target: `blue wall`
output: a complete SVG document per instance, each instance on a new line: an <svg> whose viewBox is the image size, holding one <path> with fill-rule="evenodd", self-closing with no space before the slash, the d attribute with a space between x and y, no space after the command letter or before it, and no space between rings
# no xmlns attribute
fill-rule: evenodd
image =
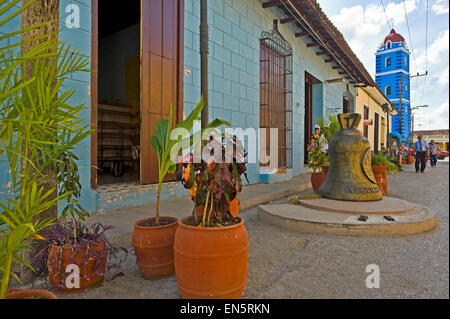
<svg viewBox="0 0 450 319"><path fill-rule="evenodd" d="M234 127L259 127L259 81L260 39L262 31L270 31L273 27L273 19L284 17L277 9L263 9L260 0L209 0L208 16L210 29L209 82L210 119L221 118L230 121ZM343 96L347 88L347 82L328 84L324 82L329 79L341 78L337 70L333 70L330 64L324 62L324 57L315 55L315 49L307 48L305 40L294 35L297 30L291 24L279 25L280 31L293 47L293 166L284 174L264 174L260 173L258 164L249 164L249 179L251 183L280 181L288 179L305 171L303 163L304 149L304 92L305 70L323 83L315 85L313 120L332 111L342 111ZM184 113L188 114L200 98L200 68L199 39L200 9L198 0L185 0L185 46L184 50L185 68L191 71L191 75L184 78ZM88 138L77 147L76 152L79 157L80 174L83 187L81 204L92 212L135 205L156 200L153 189L135 194L126 198L100 193L90 188L90 139ZM60 36L61 40L81 50L89 58L91 47L91 21L90 0L61 0L60 17L62 30ZM89 93L90 73L75 74L65 84L76 89L76 93L71 102L75 104L85 103L86 108L80 116L90 123L90 98ZM66 29L64 22L66 17L65 8L70 2L79 5L81 16L81 29ZM2 166L0 170L0 187L8 182L7 173ZM167 193L170 198L184 196L181 188ZM20 19L16 19L10 28L17 29L20 25ZM356 96L356 89L349 84L350 93ZM248 142L256 145L256 139Z"/></svg>

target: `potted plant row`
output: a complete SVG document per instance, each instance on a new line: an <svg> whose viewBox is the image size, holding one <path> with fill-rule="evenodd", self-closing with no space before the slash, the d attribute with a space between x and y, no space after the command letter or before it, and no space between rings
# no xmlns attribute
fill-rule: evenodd
<svg viewBox="0 0 450 319"><path fill-rule="evenodd" d="M135 223L132 238L132 243L136 256L136 260L142 276L147 279L156 279L172 275L175 269L174 266L173 247L175 235L178 225L178 219L168 216L160 216L160 199L163 181L168 173L175 173L177 169L177 165L175 158L180 154L171 152L182 141L186 141L190 147L193 143L193 139L189 132L192 130L195 121L199 121L204 104L203 97L188 116L180 123L176 124L174 128L182 128L186 133L177 140L171 138L173 115L171 105L169 118L158 120L155 126L155 135L151 137L149 141L157 156L158 162L158 180L156 204L156 216L140 220ZM212 129L221 125L229 123L219 120L214 120L205 129Z"/></svg>

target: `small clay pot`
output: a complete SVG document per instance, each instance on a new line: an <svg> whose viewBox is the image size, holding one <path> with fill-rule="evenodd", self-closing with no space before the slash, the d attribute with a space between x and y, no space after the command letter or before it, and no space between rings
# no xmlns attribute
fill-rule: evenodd
<svg viewBox="0 0 450 319"><path fill-rule="evenodd" d="M173 248L175 233L177 229L178 221L175 217L160 217L160 221L169 221L170 223L157 226L141 226L146 222L155 220L155 217L151 218L140 220L135 223L134 230L132 237L132 243L135 250L137 263L139 267L142 276L146 279L157 279L170 276L174 273L174 265Z"/></svg>
<svg viewBox="0 0 450 319"><path fill-rule="evenodd" d="M58 299L56 295L51 292L46 290L41 290L28 289L24 290L17 290L10 292L6 294L6 299Z"/></svg>
<svg viewBox="0 0 450 319"><path fill-rule="evenodd" d="M321 172L319 173L313 173L311 176L311 182L313 190L316 191L318 190L325 180L326 179L326 175Z"/></svg>
<svg viewBox="0 0 450 319"><path fill-rule="evenodd" d="M106 270L107 258L107 252L104 241L99 241L88 247L64 246L52 245L49 251L47 265L49 274L48 277L49 284L54 288L61 292L67 293L80 291L90 287L104 279L104 274ZM80 274L79 281L79 288L75 288L67 287L66 280L73 273L65 271L70 264L76 264L79 268Z"/></svg>
<svg viewBox="0 0 450 319"><path fill-rule="evenodd" d="M375 176L376 182L377 180L377 184L383 195L384 196L388 195L387 194L387 173L388 165L372 165L372 169Z"/></svg>

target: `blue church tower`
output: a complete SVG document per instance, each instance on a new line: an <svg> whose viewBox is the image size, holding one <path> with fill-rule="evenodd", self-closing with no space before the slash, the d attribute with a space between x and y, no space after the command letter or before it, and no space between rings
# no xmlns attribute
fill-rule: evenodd
<svg viewBox="0 0 450 319"><path fill-rule="evenodd" d="M410 137L411 117L410 94L410 75L409 71L410 67L410 52L406 45L405 39L393 29L379 46L376 53L376 82L379 87L396 107L401 113L392 117L392 131L401 134L404 140L408 142Z"/></svg>

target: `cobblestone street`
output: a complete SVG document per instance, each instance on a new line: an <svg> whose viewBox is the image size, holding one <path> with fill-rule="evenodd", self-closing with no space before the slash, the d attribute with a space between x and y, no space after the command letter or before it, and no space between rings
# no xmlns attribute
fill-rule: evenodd
<svg viewBox="0 0 450 319"><path fill-rule="evenodd" d="M250 250L248 274L248 282L243 298L448 298L449 265L448 196L449 164L439 164L435 169L427 168L424 174L417 175L412 165L404 167L404 171L388 178L389 196L401 198L427 206L435 210L438 222L438 227L430 232L417 235L397 237L351 237L301 234L277 228L260 221L254 208L242 213L245 218L250 240ZM123 268L124 276L111 281L104 282L101 286L83 293L58 296L62 298L179 298L175 276L157 281L149 281L142 279L135 264L135 257L130 257ZM367 289L365 283L366 274L365 269L368 264L377 264L380 268L380 289Z"/></svg>

